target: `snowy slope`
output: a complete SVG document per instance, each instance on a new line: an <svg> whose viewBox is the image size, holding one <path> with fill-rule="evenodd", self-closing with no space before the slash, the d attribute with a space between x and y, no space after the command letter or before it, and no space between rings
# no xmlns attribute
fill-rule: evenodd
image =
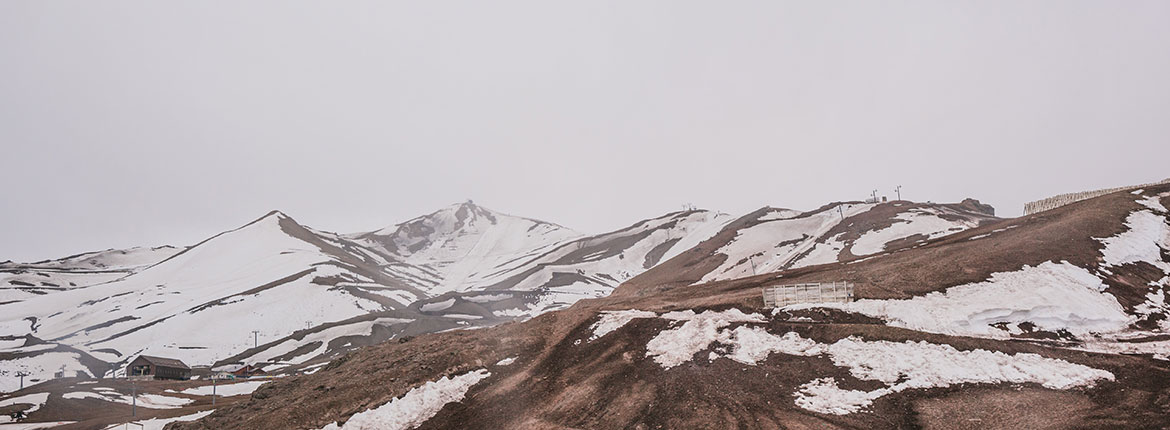
<svg viewBox="0 0 1170 430"><path fill-rule="evenodd" d="M484 307L492 310L494 315L504 317L529 317L553 310L564 308L582 299L606 296L621 283L635 276L713 236L734 218L726 214L700 210L667 214L661 217L645 220L621 230L580 239L563 244L548 252L530 259L521 260L512 266L488 275L471 289L488 293L466 295L458 299L477 301Z"/></svg>
<svg viewBox="0 0 1170 430"><path fill-rule="evenodd" d="M727 223L725 229L697 246L687 255L654 268L639 282L662 283L684 280L691 283L698 283L733 279L783 270L836 262L889 251L962 231L999 219L987 214L967 209L961 205L927 204L896 202L877 204L855 202L832 203L813 211L806 212L766 207Z"/></svg>
<svg viewBox="0 0 1170 430"><path fill-rule="evenodd" d="M469 201L444 208L431 214L373 232L356 234L348 236L400 261L390 264L390 269L414 280L418 286L433 296L453 291L459 292L473 289L493 273L515 267L523 261L543 253L570 240L582 237L579 233L551 223L494 212Z"/></svg>
<svg viewBox="0 0 1170 430"><path fill-rule="evenodd" d="M0 263L0 303L12 302L58 291L85 287L118 279L141 270L180 252L180 248L164 246L153 248L134 248L123 250L110 250L80 254L62 259L23 264L8 262Z"/></svg>
<svg viewBox="0 0 1170 430"><path fill-rule="evenodd" d="M766 211L747 227L738 231L732 240L716 251L727 257L723 264L703 277L703 282L738 278L755 274L841 261L847 256L866 256L891 250L891 244L908 239L928 240L976 227L981 223L995 218L983 214L961 210L949 205L923 205L907 203L886 203L881 205L857 203L841 203L828 206L814 212L801 214L781 209Z"/></svg>
<svg viewBox="0 0 1170 430"><path fill-rule="evenodd" d="M141 353L181 359L193 366L234 362L270 362L270 368L297 364L393 338L464 327L487 326L565 308L580 300L607 296L620 284L723 235L731 238L717 252L728 257L703 280L731 279L761 272L838 260L852 248L874 249L918 234L933 237L978 223L934 207L907 206L881 215L882 223L864 224L864 216L885 205L843 203L804 213L788 210L757 211L730 232L735 216L700 210L671 213L604 234L586 236L551 223L503 214L466 202L371 233L339 234L308 228L278 211L187 248L136 249L85 254L60 260L21 265L5 263L0 270L22 271L18 276L86 276L85 281L64 287L18 285L0 293L0 370L29 370L42 381L61 368L97 376Z"/></svg>
<svg viewBox="0 0 1170 430"><path fill-rule="evenodd" d="M267 341L288 336L297 331L394 309L394 304L360 290L336 285L344 282L395 285L383 275L358 265L361 261L347 255L333 255L327 241L315 236L283 214L274 212L241 228L218 235L135 274L112 282L25 299L21 302L0 305L0 339L37 339L73 347L96 359L115 364L142 353L180 359L192 365L208 365L251 348L257 339ZM20 357L31 351L11 350ZM105 369L91 369L90 373L101 374ZM0 361L0 367L11 367L7 361ZM348 331L337 336L356 334Z"/></svg>

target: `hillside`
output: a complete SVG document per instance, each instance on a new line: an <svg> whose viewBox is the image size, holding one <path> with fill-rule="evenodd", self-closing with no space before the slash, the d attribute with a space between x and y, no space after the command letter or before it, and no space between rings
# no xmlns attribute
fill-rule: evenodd
<svg viewBox="0 0 1170 430"><path fill-rule="evenodd" d="M127 276L165 259L181 251L179 248L164 246L155 248L134 248L123 250L110 250L80 254L60 259L23 264L8 262L0 263L0 304L12 303L32 297L59 291L85 287L115 280Z"/></svg>
<svg viewBox="0 0 1170 430"><path fill-rule="evenodd" d="M1017 219L1005 220L847 262L800 267L745 278L693 284L694 276L654 287L628 282L610 296L522 322L477 330L441 333L365 348L333 362L321 371L277 381L245 402L222 408L197 422L171 424L171 429L294 428L378 428L395 423L419 424L418 428L943 428L957 422L989 428L1158 428L1170 425L1170 372L1165 365L1165 290L1170 273L1170 226L1167 222L1170 185L1115 193ZM796 306L773 313L761 308L759 286L777 282L854 281L861 300L841 306ZM426 391L443 397L433 406L403 410Z"/></svg>
<svg viewBox="0 0 1170 430"><path fill-rule="evenodd" d="M499 213L467 202L371 233L338 234L305 227L280 211L173 253L152 264L137 265L115 280L72 290L60 290L0 306L15 315L2 323L0 369L30 371L29 384L43 383L63 368L67 375L106 376L139 353L179 358L192 365L214 367L235 363L258 363L270 372L286 375L312 370L364 346L460 328L488 327L511 321L522 321L558 310L596 309L594 302L569 308L583 299L640 300L647 309L674 309L666 303L675 289L692 285L717 291L755 273L782 273L786 277L812 270L831 273L838 261L861 265L909 250L930 249L936 243L1001 222L975 200L952 205L900 201L881 204L833 203L809 212L767 208L739 217L703 210L676 212L642 221L609 233L585 236L554 224ZM54 416L72 403L52 392L39 416ZM36 385L15 394L40 392Z"/></svg>
<svg viewBox="0 0 1170 430"><path fill-rule="evenodd" d="M988 209L973 199L959 204L929 204L900 201L878 204L855 202L832 203L808 212L765 207L737 219L716 235L674 258L664 262L629 282L633 285L658 285L677 282L694 283L733 279L783 270L856 259L906 247L918 246L926 241L998 221Z"/></svg>

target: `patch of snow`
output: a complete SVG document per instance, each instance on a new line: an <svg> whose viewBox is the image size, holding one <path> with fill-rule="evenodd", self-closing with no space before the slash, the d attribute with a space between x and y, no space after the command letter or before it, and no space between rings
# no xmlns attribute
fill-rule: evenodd
<svg viewBox="0 0 1170 430"><path fill-rule="evenodd" d="M467 320L471 320L482 319L483 317L479 315L463 314L444 314L443 317L447 318Z"/></svg>
<svg viewBox="0 0 1170 430"><path fill-rule="evenodd" d="M840 253L847 245L841 239L845 232L836 235L822 243L817 243L807 255L799 259L791 268L798 268L831 263L838 262Z"/></svg>
<svg viewBox="0 0 1170 430"><path fill-rule="evenodd" d="M806 252L818 246L818 240L844 219L867 211L873 208L874 204L842 204L830 209L796 219L789 210L779 210L765 214L758 219L759 223L738 231L736 237L715 252L728 256L726 260L717 268L706 274L699 282L733 279L748 276L757 273L773 272L791 263ZM832 244L821 250L818 255L831 253ZM836 262L836 254L831 256Z"/></svg>
<svg viewBox="0 0 1170 430"><path fill-rule="evenodd" d="M71 392L63 394L62 397L63 399L72 400L79 400L92 398L101 400L105 400L105 396L96 393L85 391L80 391L78 392Z"/></svg>
<svg viewBox="0 0 1170 430"><path fill-rule="evenodd" d="M795 403L798 407L815 412L827 414L842 415L857 412L872 404L873 400L891 391L885 388L872 391L846 390L839 388L835 379L829 377L814 380L802 385L795 395Z"/></svg>
<svg viewBox="0 0 1170 430"><path fill-rule="evenodd" d="M493 311L493 315L500 317L519 317L529 314L526 310L518 308L512 308L508 309Z"/></svg>
<svg viewBox="0 0 1170 430"><path fill-rule="evenodd" d="M1165 213L1168 212L1167 208L1160 201L1162 196L1161 195L1157 196L1152 196L1145 199L1139 200L1136 202L1142 205L1157 212Z"/></svg>
<svg viewBox="0 0 1170 430"><path fill-rule="evenodd" d="M381 406L355 414L341 426L336 422L326 426L321 430L404 430L417 427L435 415L448 403L461 401L469 389L481 380L491 376L489 371L481 369L450 378L444 377L412 389L403 396Z"/></svg>
<svg viewBox="0 0 1170 430"><path fill-rule="evenodd" d="M75 421L57 421L53 422L18 423L4 424L0 424L0 430L34 430L45 429L62 426L75 423ZM6 416L0 416L0 420L9 420L10 418Z"/></svg>
<svg viewBox="0 0 1170 430"><path fill-rule="evenodd" d="M1107 288L1100 279L1086 270L1066 262L1046 262L1034 267L1026 266L1019 271L994 273L988 281L951 287L946 290L904 300L880 300L864 299L849 303L795 304L783 309L834 308L884 319L890 325L928 332L989 337L1006 337L1009 333L991 324L1031 322L1043 330L1056 331L1064 329L1075 334L1102 333L1124 330L1134 320L1110 293L1103 292Z"/></svg>
<svg viewBox="0 0 1170 430"><path fill-rule="evenodd" d="M305 351L294 357L285 357L280 361L295 364L302 363L328 352L329 342L333 339L345 336L370 336L373 332L375 326L390 326L412 322L412 319L382 317L371 321L361 321L350 324L333 326L310 333L299 339L291 337L249 357L250 360L261 361L271 361L290 353L306 345L318 343L317 347L310 351Z"/></svg>
<svg viewBox="0 0 1170 430"><path fill-rule="evenodd" d="M195 401L191 399L165 396L156 394L137 394L137 403L132 396L123 394L110 390L101 390L101 393L97 393L84 391L71 392L61 395L65 399L73 400L88 399L96 399L109 402L131 405L136 403L138 407L153 409L173 409L182 407Z"/></svg>
<svg viewBox="0 0 1170 430"><path fill-rule="evenodd" d="M685 322L679 327L662 331L647 343L647 357L651 357L661 366L668 369L690 360L694 354L706 349L709 345L724 336L718 330L736 322L764 322L765 318L759 314L746 314L736 308L725 311L707 311L697 314L690 310L665 313L661 318Z"/></svg>
<svg viewBox="0 0 1170 430"><path fill-rule="evenodd" d="M512 294L487 294L483 295L479 295L469 296L463 297L464 300L475 303L485 303L509 299L512 298Z"/></svg>
<svg viewBox="0 0 1170 430"><path fill-rule="evenodd" d="M28 415L40 409L47 401L50 394L48 393L34 393L32 394L27 394L2 400L0 400L0 408L20 404L29 404L33 406L29 409L23 411Z"/></svg>
<svg viewBox="0 0 1170 430"><path fill-rule="evenodd" d="M140 425L130 427L139 430L162 430L168 424L174 422L187 422L197 420L211 414L215 410L208 410L188 415L170 418L154 418L142 421L132 422ZM119 430L125 428L129 423L124 423L105 428L107 430Z"/></svg>
<svg viewBox="0 0 1170 430"><path fill-rule="evenodd" d="M48 381L53 379L55 373L63 367L67 375L79 375L92 376L89 372L87 367L80 362L81 357L79 353L65 352L48 352L41 354L21 357L9 360L0 360L0 370L29 372L25 379L25 388ZM5 377L0 379L0 393L16 391L20 388L20 383L18 378Z"/></svg>
<svg viewBox="0 0 1170 430"><path fill-rule="evenodd" d="M451 307L455 302L455 298L450 299L438 302L424 304L419 308L423 312L432 312L441 311Z"/></svg>
<svg viewBox="0 0 1170 430"><path fill-rule="evenodd" d="M497 366L507 366L513 364L517 358L518 357L508 357L501 360L496 363Z"/></svg>
<svg viewBox="0 0 1170 430"><path fill-rule="evenodd" d="M779 336L769 333L762 327L741 326L734 329L722 329L732 322L763 323L764 319L733 310L719 313L709 311L696 315L692 312L673 312L674 319L687 321L680 327L664 331L647 343L647 354L666 370L690 360L695 354L716 342L730 346L731 352L726 357L744 364L754 365L774 353L801 356L827 356L837 366L845 368L857 379L883 382L886 387L871 391L844 390L831 378L821 378L803 385L794 396L797 406L813 411L830 414L849 414L868 406L878 397L903 390L942 387L965 383L1036 383L1053 390L1093 385L1097 380L1115 380L1112 372L1029 353L1007 354L1002 352L982 350L961 351L950 345L925 342L866 341L856 337L845 338L831 344L823 344L791 332ZM707 359L716 360L721 356L711 351Z"/></svg>
<svg viewBox="0 0 1170 430"><path fill-rule="evenodd" d="M209 385L186 389L179 392L182 394L202 396L210 396L213 392L213 388L217 396L227 397L241 395L250 394L264 384L271 381L248 381L248 382L225 384L218 384L215 386Z"/></svg>
<svg viewBox="0 0 1170 430"><path fill-rule="evenodd" d="M798 406L818 412L832 414L847 414L869 405L878 397L903 390L942 387L966 383L1037 383L1052 390L1094 385L1097 380L1115 380L1112 373L1082 365L1029 353L1008 354L996 351L980 350L960 351L950 345L908 341L902 343L885 341L865 341L852 336L828 346L826 351L835 365L848 368L852 376L862 380L874 380L884 382L888 386L869 392L839 389L834 381L814 381L804 386L796 395Z"/></svg>
<svg viewBox="0 0 1170 430"><path fill-rule="evenodd" d="M598 321L591 326L594 334L588 339L591 341L601 337L622 327L634 319L641 318L652 318L658 315L653 312L637 310L622 310L620 311L606 311L602 312Z"/></svg>
<svg viewBox="0 0 1170 430"><path fill-rule="evenodd" d="M776 336L766 332L763 327L755 327L741 326L729 332L729 336L720 336L720 342L734 345L732 352L725 357L741 363L753 365L765 359L773 352L791 355L808 356L822 354L825 350L824 346L812 340L803 338L793 331L781 336Z"/></svg>
<svg viewBox="0 0 1170 430"><path fill-rule="evenodd" d="M851 250L854 255L861 256L879 253L884 251L887 244L900 239L918 235L923 235L930 239L944 236L978 226L978 221L953 221L945 219L932 211L912 210L913 211L897 214L895 224L883 229L865 233L855 241Z"/></svg>
<svg viewBox="0 0 1170 430"><path fill-rule="evenodd" d="M1155 266L1170 274L1170 263L1162 261L1161 253L1163 249L1170 249L1170 226L1166 222L1165 217L1156 214L1148 210L1142 210L1131 213L1127 218L1125 224L1129 229L1115 236L1101 239L1097 239L1106 246L1102 251L1105 266L1119 266L1130 263L1145 262Z"/></svg>

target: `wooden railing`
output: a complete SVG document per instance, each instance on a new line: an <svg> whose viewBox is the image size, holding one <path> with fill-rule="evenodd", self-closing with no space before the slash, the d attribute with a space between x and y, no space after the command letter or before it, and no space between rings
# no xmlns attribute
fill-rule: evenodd
<svg viewBox="0 0 1170 430"><path fill-rule="evenodd" d="M763 298L766 308L780 307L800 303L846 303L854 300L854 284L846 282L832 282L830 283L810 283L770 286L763 288Z"/></svg>

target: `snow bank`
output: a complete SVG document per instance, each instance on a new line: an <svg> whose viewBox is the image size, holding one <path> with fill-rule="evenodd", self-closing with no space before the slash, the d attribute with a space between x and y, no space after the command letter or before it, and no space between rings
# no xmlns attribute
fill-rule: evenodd
<svg viewBox="0 0 1170 430"><path fill-rule="evenodd" d="M7 399L3 400L0 400L0 408L18 404L29 404L33 405L30 409L24 410L27 415L39 409L47 402L50 393L33 393ZM3 416L3 419L8 419L8 416Z"/></svg>
<svg viewBox="0 0 1170 430"><path fill-rule="evenodd" d="M156 394L138 394L136 403L132 396L119 393L115 391L106 389L99 393L83 391L71 392L63 394L62 398L69 400L94 399L110 402L130 405L135 404L139 407L151 409L172 409L179 408L194 402L192 399L165 396Z"/></svg>
<svg viewBox="0 0 1170 430"><path fill-rule="evenodd" d="M434 312L444 310L451 307L455 304L455 299L451 298L443 301L425 304L420 307L421 312Z"/></svg>
<svg viewBox="0 0 1170 430"><path fill-rule="evenodd" d="M320 430L403 430L417 427L435 415L448 403L461 401L468 390L481 380L491 375L487 370L481 369L451 378L444 377L411 390L403 396L379 407L355 414L343 425L335 423L326 426Z"/></svg>
<svg viewBox="0 0 1170 430"><path fill-rule="evenodd" d="M1067 330L1075 334L1086 334L1092 332L1112 332L1125 329L1133 320L1113 296L1104 292L1106 287L1098 277L1084 269L1066 262L1046 262L1034 267L1026 266L1019 271L994 273L988 281L963 285L905 300L861 300L849 303L795 304L783 309L834 308L884 319L889 325L936 333L991 337L1005 337L1010 333L991 325L999 323L1017 324L1029 321L1041 329L1050 331Z"/></svg>
<svg viewBox="0 0 1170 430"><path fill-rule="evenodd" d="M0 430L33 430L46 429L75 423L75 421L57 421L55 422L18 423L4 424L0 424ZM7 422L3 420L9 420L10 418L6 416L0 416L0 422Z"/></svg>
<svg viewBox="0 0 1170 430"><path fill-rule="evenodd" d="M647 343L647 356L652 358L663 367L668 369L690 360L694 354L706 349L710 344L729 335L720 333L719 330L735 322L766 322L761 314L746 314L736 308L721 312L707 311L696 315L693 311L671 312L664 314L662 318L686 322L679 327L662 331Z"/></svg>
<svg viewBox="0 0 1170 430"><path fill-rule="evenodd" d="M901 343L885 341L865 341L851 336L828 346L826 351L835 365L848 368L853 376L862 380L874 380L884 382L888 387L868 392L842 389L830 378L816 380L802 386L796 395L796 404L805 409L828 414L848 414L870 405L875 398L909 389L925 389L967 383L1036 383L1051 389L1066 389L1093 385L1098 380L1114 380L1114 375L1110 372L1056 359L1045 358L1036 354L1022 353L1011 355L1002 352L982 350L960 351L949 345L907 341Z"/></svg>
<svg viewBox="0 0 1170 430"><path fill-rule="evenodd" d="M762 327L752 327L742 326L730 331L730 336L721 336L720 341L733 345L733 351L726 357L741 363L753 365L765 359L773 352L792 355L809 356L821 354L825 352L824 346L812 340L803 338L793 331L781 336L776 336L766 332ZM711 360L718 356L710 356Z"/></svg>
<svg viewBox="0 0 1170 430"><path fill-rule="evenodd" d="M876 398L903 390L942 387L965 383L1036 383L1050 389L1065 389L1092 385L1099 380L1114 380L1114 375L1109 372L1065 361L1028 353L1008 354L996 351L979 350L961 351L949 345L919 342L866 341L856 337L845 338L831 344L822 344L793 332L777 335L769 333L762 327L741 326L734 329L723 329L733 322L764 323L763 318L755 314L747 315L734 309L722 312L709 311L696 315L691 311L669 313L662 317L686 321L682 326L664 331L647 343L647 354L666 370L686 362L715 342L731 347L731 352L724 357L752 366L774 353L802 356L826 355L837 366L845 368L857 379L883 382L886 387L871 391L842 390L833 378L821 378L803 385L795 395L795 403L801 408L827 414L848 414L869 406ZM715 361L722 356L711 351L708 358Z"/></svg>
<svg viewBox="0 0 1170 430"><path fill-rule="evenodd" d="M187 415L170 418L155 418L147 420L134 422L141 425L141 427L136 425L130 428L145 430L162 430L168 424L174 422L184 422L197 420L211 414L215 410L209 410ZM128 423L124 423L105 428L108 430L113 430L126 428Z"/></svg>
<svg viewBox="0 0 1170 430"><path fill-rule="evenodd" d="M1170 193L1165 193L1154 196L1151 196L1136 202L1157 212L1165 213L1169 211L1167 209L1163 204L1162 206L1161 200L1163 197L1170 196Z"/></svg>
<svg viewBox="0 0 1170 430"><path fill-rule="evenodd" d="M856 412L872 404L873 400L891 391L887 389L880 389L868 392L856 390L846 390L839 388L834 378L821 378L802 385L795 395L795 404L803 409L826 414L843 415Z"/></svg>
<svg viewBox="0 0 1170 430"><path fill-rule="evenodd" d="M845 245L838 242L818 245L817 241L844 219L872 209L874 204L842 204L827 210L796 219L798 212L784 209L773 210L758 218L759 223L738 231L735 238L715 252L728 256L718 268L706 274L699 282L733 279L777 270L792 262L807 251L814 250L817 263L836 261L836 255ZM796 262L801 265L810 263Z"/></svg>
<svg viewBox="0 0 1170 430"><path fill-rule="evenodd" d="M978 226L978 221L950 221L942 218L932 211L920 209L915 209L911 211L899 214L895 218L895 223L883 229L865 233L855 241L851 250L854 255L861 256L883 252L887 243L912 236L923 235L931 239L947 235Z"/></svg>
<svg viewBox="0 0 1170 430"><path fill-rule="evenodd" d="M248 381L248 382L228 384L221 384L214 387L215 394L218 396L232 396L250 394L264 384L271 381ZM179 392L182 394L202 396L211 396L213 391L213 386L208 385L199 387L186 389Z"/></svg>
<svg viewBox="0 0 1170 430"><path fill-rule="evenodd" d="M1162 248L1170 248L1170 228L1164 217L1148 210L1142 210L1131 213L1126 220L1126 226L1130 229L1112 237L1099 239L1105 246L1102 252L1105 265L1110 266L1118 266L1131 263L1145 262L1160 268L1165 272L1170 272L1170 263L1162 262L1161 253Z"/></svg>
<svg viewBox="0 0 1170 430"><path fill-rule="evenodd" d="M658 316L654 312L635 310L623 310L621 311L607 311L601 312L600 319L595 323L591 327L593 334L588 340L591 341L601 337L622 327L634 319L641 318L652 318Z"/></svg>
<svg viewBox="0 0 1170 430"><path fill-rule="evenodd" d="M80 354L71 352L47 352L42 354L25 356L9 360L0 360L0 370L6 370L10 372L25 371L30 373L24 380L24 388L48 381L53 379L55 373L63 368L67 375L82 375L91 376L88 369L80 360ZM0 380L0 393L17 391L20 387L20 378L4 377Z"/></svg>
<svg viewBox="0 0 1170 430"><path fill-rule="evenodd" d="M517 358L518 357L509 357L502 359L495 364L498 366L507 366L513 364Z"/></svg>

